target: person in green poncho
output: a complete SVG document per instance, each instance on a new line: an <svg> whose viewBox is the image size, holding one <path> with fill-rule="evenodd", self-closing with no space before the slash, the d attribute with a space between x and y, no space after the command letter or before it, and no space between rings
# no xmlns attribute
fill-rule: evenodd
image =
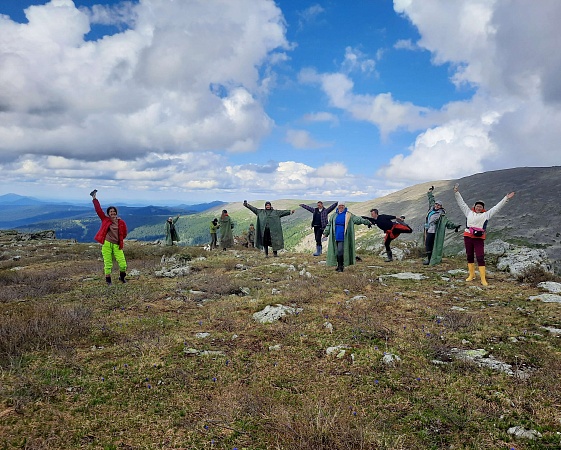
<svg viewBox="0 0 561 450"><path fill-rule="evenodd" d="M180 216L178 214L175 218L169 217L166 222L165 227L165 231L166 235L165 240L165 244L168 246L172 246L174 241L179 242L180 240L179 235L175 226L175 225L178 220Z"/></svg>
<svg viewBox="0 0 561 450"><path fill-rule="evenodd" d="M354 225L362 224L369 226L371 221L350 213L347 209L344 202L339 202L337 209L330 217L327 226L323 232L323 235L329 238L329 242L326 261L328 266L337 266L336 271L343 272L344 266L355 265L356 257L355 238Z"/></svg>
<svg viewBox="0 0 561 450"><path fill-rule="evenodd" d="M278 256L278 251L284 248L284 240L281 221L280 218L293 214L295 210L277 210L273 209L271 202L267 201L264 209L259 209L251 205L244 199L243 205L254 213L257 217L255 229L255 246L260 249L263 249L266 257L268 257L268 248L272 246L273 252L273 256Z"/></svg>
<svg viewBox="0 0 561 450"><path fill-rule="evenodd" d="M442 202L434 199L434 186L430 187L427 194L429 205L429 210L427 213L425 221L425 243L426 257L422 264L427 265L434 265L439 264L442 260L445 233L447 229L453 230L458 233L460 226L454 223L447 218Z"/></svg>
<svg viewBox="0 0 561 450"><path fill-rule="evenodd" d="M234 224L228 214L227 210L223 210L219 221L220 239L220 245L224 251L228 248L234 246L233 232Z"/></svg>

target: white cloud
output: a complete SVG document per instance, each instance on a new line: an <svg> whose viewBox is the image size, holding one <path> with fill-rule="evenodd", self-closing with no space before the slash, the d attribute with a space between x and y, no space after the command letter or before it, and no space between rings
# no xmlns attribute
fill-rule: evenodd
<svg viewBox="0 0 561 450"><path fill-rule="evenodd" d="M473 101L445 106L438 127L421 134L411 148L409 155L398 155L379 173L387 175L404 174L407 178L416 180L427 179L426 168L430 162L428 155L432 154L439 162L439 178L452 178L487 170L520 166L558 165L560 153L558 147L561 134L557 125L561 117L561 80L558 76L561 62L558 46L561 35L558 24L561 19L561 3L554 0L545 0L537 3L520 0L466 0L450 2L438 0L393 0L396 11L406 14L422 35L417 45L431 51L435 64L452 63L456 69L451 78L458 85L466 83L478 89ZM461 159L457 155L470 156Z"/></svg>
<svg viewBox="0 0 561 450"><path fill-rule="evenodd" d="M408 155L399 154L393 157L387 166L380 169L376 175L388 178L418 182L428 179L451 179L461 177L467 173L472 174L482 171L484 161L493 161L496 154L496 148L490 140L484 127L477 123L473 124L463 121L451 121L444 125L428 130L418 136Z"/></svg>
<svg viewBox="0 0 561 450"><path fill-rule="evenodd" d="M395 43L393 47L396 49L410 50L411 51L419 50L419 47L409 39L405 39L403 40L399 40Z"/></svg>
<svg viewBox="0 0 561 450"><path fill-rule="evenodd" d="M299 75L299 80L304 83L319 83L322 89L328 97L331 106L344 110L357 120L369 122L377 126L384 137L401 128L409 130L416 130L435 124L435 112L427 108L416 106L410 102L401 102L394 100L391 93L382 93L377 95L357 94L353 93L354 83L347 75L340 73L319 74L311 69L305 69Z"/></svg>
<svg viewBox="0 0 561 450"><path fill-rule="evenodd" d="M537 3L520 0L394 0L394 9L408 18L418 29L421 36L418 42L398 41L393 48L422 49L430 51L434 65L449 64L451 69L450 80L458 86L469 85L476 93L471 99L445 105L438 111L395 99L391 92L372 94L357 93L349 71L342 69L342 73L319 73L311 68L302 71L299 78L301 82L319 84L329 100L331 106L343 110L356 120L371 122L378 127L383 138L399 130L416 131L420 133L408 152L397 155L378 171L379 176L416 182L434 178L454 178L482 171L522 165L538 166L559 164L558 144L561 134L557 125L561 116L561 54L557 51L561 35L558 24L561 19L561 1L545 0ZM346 61L351 68L353 51L347 50ZM438 161L438 174L431 173L434 161Z"/></svg>
<svg viewBox="0 0 561 450"><path fill-rule="evenodd" d="M91 10L76 8L71 0L54 0L44 5L32 6L26 10L28 23L18 25L5 16L0 17L0 156L1 160L10 161L22 154L55 155L92 160L141 157L155 151L174 153L214 150L251 151L257 148L261 139L269 133L273 124L262 106L262 96L266 95L267 86L258 69L266 67L289 47L285 37L285 24L281 12L273 1L230 0L177 2L169 0L147 0L137 4L127 3L113 8L97 6ZM85 36L95 23L129 25L128 29L96 41L85 41ZM221 86L218 94L210 86Z"/></svg>
<svg viewBox="0 0 561 450"><path fill-rule="evenodd" d="M342 71L346 73L350 73L356 71L361 73L370 74L375 73L376 65L375 60L367 58L365 54L358 49L350 47L346 47L345 52L344 60L342 64Z"/></svg>
<svg viewBox="0 0 561 450"><path fill-rule="evenodd" d="M308 24L317 21L320 16L326 11L320 4L315 4L299 12L298 15L300 19L299 22L299 27L302 28Z"/></svg>
<svg viewBox="0 0 561 450"><path fill-rule="evenodd" d="M286 131L285 141L287 142L295 148L298 149L315 149L327 147L330 145L329 143L321 142L314 140L311 136L309 132L305 130L300 130L290 129Z"/></svg>
<svg viewBox="0 0 561 450"><path fill-rule="evenodd" d="M334 125L338 125L339 121L338 117L331 113L325 112L319 112L315 113L311 113L304 115L303 119L307 122L329 122Z"/></svg>
<svg viewBox="0 0 561 450"><path fill-rule="evenodd" d="M90 191L94 187L104 193L104 198L112 198L164 204L170 200L181 199L204 202L218 199L228 201L242 201L244 196L248 199L312 198L329 198L352 197L358 201L387 193L380 185L379 181L370 177L354 177L342 163L331 163L316 167L293 161L271 162L265 166L253 164L247 165L232 164L225 156L209 152L178 154L151 154L128 161L115 159L91 162L55 156L44 156L26 155L1 167L5 175L0 183L0 187L12 189L21 186L21 193L32 187L40 186L44 195L55 199L62 189L71 189L75 198L87 199Z"/></svg>

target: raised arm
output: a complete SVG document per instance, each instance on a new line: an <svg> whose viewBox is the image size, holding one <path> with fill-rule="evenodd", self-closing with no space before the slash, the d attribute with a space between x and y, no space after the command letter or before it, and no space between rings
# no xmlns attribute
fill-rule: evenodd
<svg viewBox="0 0 561 450"><path fill-rule="evenodd" d="M428 189L427 193L429 208L433 208L435 204L435 200L433 190L434 192L434 186L432 186Z"/></svg>
<svg viewBox="0 0 561 450"><path fill-rule="evenodd" d="M100 205L100 203L94 195L92 200L94 207L95 211L100 219L102 220L106 218L107 217Z"/></svg>
<svg viewBox="0 0 561 450"><path fill-rule="evenodd" d="M328 214L332 212L337 206L338 204L338 202L334 202L333 204L326 209L327 213Z"/></svg>
<svg viewBox="0 0 561 450"><path fill-rule="evenodd" d="M512 192L508 194L497 204L488 211L489 218L490 218L502 209L502 208L515 194L515 192Z"/></svg>
<svg viewBox="0 0 561 450"><path fill-rule="evenodd" d="M467 217L470 211L470 209L463 199L458 189L454 187L454 193L456 201L461 210L463 214Z"/></svg>
<svg viewBox="0 0 561 450"><path fill-rule="evenodd" d="M244 199L243 205L247 208L251 210L254 214L258 215L258 209L255 207L251 205L245 200Z"/></svg>

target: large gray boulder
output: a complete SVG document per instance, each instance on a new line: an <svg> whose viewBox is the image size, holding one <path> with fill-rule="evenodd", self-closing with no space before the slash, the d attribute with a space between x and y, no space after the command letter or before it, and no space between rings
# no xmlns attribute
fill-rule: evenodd
<svg viewBox="0 0 561 450"><path fill-rule="evenodd" d="M497 269L503 271L507 271L514 276L521 276L525 271L534 267L538 267L548 273L553 273L553 266L545 251L541 249L533 249L526 247L511 246L503 255L499 257L497 264Z"/></svg>

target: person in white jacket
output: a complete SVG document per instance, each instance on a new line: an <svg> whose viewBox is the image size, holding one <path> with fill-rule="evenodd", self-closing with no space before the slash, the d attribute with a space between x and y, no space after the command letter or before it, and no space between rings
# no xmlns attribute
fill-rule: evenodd
<svg viewBox="0 0 561 450"><path fill-rule="evenodd" d="M484 201L479 200L475 202L473 208L470 208L463 199L459 191L459 186L457 183L454 187L455 197L458 205L466 217L466 227L463 234L468 266L469 275L466 281L472 281L475 277L475 258L477 261L482 285L487 286L485 261L484 254L484 244L488 220L500 210L515 194L515 192L508 193L497 205L486 211Z"/></svg>

